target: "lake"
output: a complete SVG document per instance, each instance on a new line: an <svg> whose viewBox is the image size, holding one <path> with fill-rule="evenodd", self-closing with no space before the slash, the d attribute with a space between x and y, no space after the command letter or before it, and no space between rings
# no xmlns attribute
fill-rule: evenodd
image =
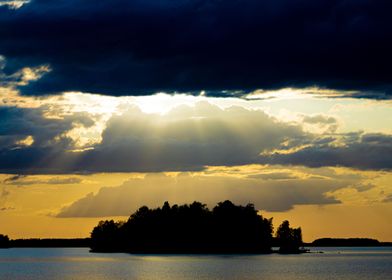
<svg viewBox="0 0 392 280"><path fill-rule="evenodd" d="M291 280L295 279L302 280L349 279L355 280L364 279L391 279L392 271L392 247L365 248L312 248L312 251L323 251L324 253L313 253L298 255L282 255L276 254L264 255L144 255L89 253L88 248L28 248L0 249L0 280L27 280L34 279L47 280L51 279L86 280L149 279L171 280L182 279L238 279L245 280L262 279Z"/></svg>

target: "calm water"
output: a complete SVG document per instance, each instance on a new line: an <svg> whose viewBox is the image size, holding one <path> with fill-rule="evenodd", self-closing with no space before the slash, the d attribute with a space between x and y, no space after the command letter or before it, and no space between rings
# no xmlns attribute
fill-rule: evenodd
<svg viewBox="0 0 392 280"><path fill-rule="evenodd" d="M24 248L16 249L0 250L0 280L38 279L42 280L55 279L105 280L130 279L158 279L162 280L191 279L277 279L281 280L290 279L313 280L336 279L373 279L392 279L392 248L315 248L311 250L324 251L324 254L280 255L276 254L252 256L248 255L226 256L168 256L113 254L97 254L89 253L87 249L60 249L37 249Z"/></svg>

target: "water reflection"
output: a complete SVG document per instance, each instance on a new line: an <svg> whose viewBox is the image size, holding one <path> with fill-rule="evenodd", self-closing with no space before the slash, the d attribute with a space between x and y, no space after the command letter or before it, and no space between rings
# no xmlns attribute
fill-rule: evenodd
<svg viewBox="0 0 392 280"><path fill-rule="evenodd" d="M70 279L77 280L158 279L162 280L191 279L240 279L251 280L255 279L288 280L299 279L304 280L349 279L388 279L392 273L392 248L316 248L315 251L324 251L324 254L280 255L252 255L220 256L206 255L202 256L160 255L99 254L93 254L82 248L72 249L18 249L0 250L0 279L26 280L35 279L47 280L52 279L66 280Z"/></svg>

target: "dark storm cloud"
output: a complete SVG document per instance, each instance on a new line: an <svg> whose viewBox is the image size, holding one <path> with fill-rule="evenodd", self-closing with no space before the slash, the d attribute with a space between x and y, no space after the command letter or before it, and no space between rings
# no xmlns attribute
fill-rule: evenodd
<svg viewBox="0 0 392 280"><path fill-rule="evenodd" d="M0 6L0 53L8 58L7 72L12 73L24 66L51 65L52 72L21 90L25 94L42 94L73 90L119 95L149 94L158 91L181 91L198 92L203 89L212 95L225 96L231 90L249 90L260 88L302 87L312 85L340 89L354 89L360 91L359 97L390 98L392 85L390 74L392 39L392 2L388 0L224 0L186 0L170 1L136 0L132 1L120 0L34 0L18 9L9 9L5 6Z"/></svg>

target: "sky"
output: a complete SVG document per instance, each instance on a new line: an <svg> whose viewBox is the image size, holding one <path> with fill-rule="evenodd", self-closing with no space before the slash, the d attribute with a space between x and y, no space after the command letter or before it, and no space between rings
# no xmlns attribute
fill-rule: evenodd
<svg viewBox="0 0 392 280"><path fill-rule="evenodd" d="M274 217L275 228L285 219L302 228L305 242L324 237L368 237L386 241L392 241L392 87L390 75L392 36L391 2L379 0L275 0L180 0L176 1L76 0L0 1L0 232L13 238L87 237L98 221L105 219L124 220L142 205L158 207L165 201L179 204L201 201L212 207L218 202L228 199L238 204L253 203L263 217Z"/></svg>

